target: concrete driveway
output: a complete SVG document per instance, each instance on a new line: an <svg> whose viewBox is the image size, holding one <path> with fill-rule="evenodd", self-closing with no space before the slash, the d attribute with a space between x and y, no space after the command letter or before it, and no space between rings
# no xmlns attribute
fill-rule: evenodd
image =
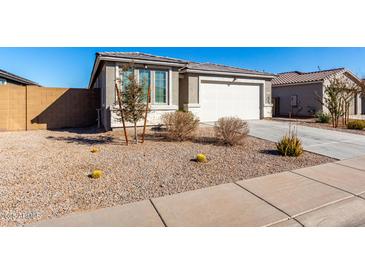
<svg viewBox="0 0 365 274"><path fill-rule="evenodd" d="M296 126L298 135L302 140L304 149L308 151L323 155L341 160L348 159L360 156L365 155L365 136L354 134L336 131L303 126L293 123L291 124ZM250 135L263 139L276 142L286 133L288 132L289 126L289 122L285 122L261 120L259 121L249 121L250 129Z"/></svg>

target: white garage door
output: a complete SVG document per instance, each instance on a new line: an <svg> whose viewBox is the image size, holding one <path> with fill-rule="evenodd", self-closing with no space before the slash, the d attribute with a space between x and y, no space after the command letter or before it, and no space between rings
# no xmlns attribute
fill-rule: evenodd
<svg viewBox="0 0 365 274"><path fill-rule="evenodd" d="M246 120L253 119L260 119L260 88L258 85L236 84L229 83L206 82L202 81L199 92L200 92L200 120L204 122L209 122L218 120L220 117L235 116Z"/></svg>

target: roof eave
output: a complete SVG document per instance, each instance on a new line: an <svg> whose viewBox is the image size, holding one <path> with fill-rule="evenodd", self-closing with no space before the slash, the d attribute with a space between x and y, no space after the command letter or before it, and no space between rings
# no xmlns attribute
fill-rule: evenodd
<svg viewBox="0 0 365 274"><path fill-rule="evenodd" d="M291 86L298 85L315 84L322 83L325 81L323 80L315 80L317 81L312 81L300 82L292 83L276 84L272 83L272 87L280 87Z"/></svg>
<svg viewBox="0 0 365 274"><path fill-rule="evenodd" d="M96 61L95 59L94 65L89 83L89 89L90 89L94 81L95 75L101 61L110 61L114 62L131 63L140 64L157 65L182 68L183 67L187 65L185 63L173 62L159 61L155 61L143 59L138 58L138 59L133 58L117 57L105 56L97 54Z"/></svg>
<svg viewBox="0 0 365 274"><path fill-rule="evenodd" d="M363 80L358 77L349 70L347 70L347 69L343 72L349 74L354 81L358 83L356 84L362 84Z"/></svg>
<svg viewBox="0 0 365 274"><path fill-rule="evenodd" d="M184 63L175 62L161 61L155 61L146 59L136 58L115 57L106 56L99 56L99 59L105 61L111 61L127 63L144 64L161 65L177 67L183 67L187 65Z"/></svg>
<svg viewBox="0 0 365 274"><path fill-rule="evenodd" d="M92 89L91 88L93 84L96 72L99 65L100 61L99 55L97 54L95 59L94 62L93 68L91 74L88 86L88 89Z"/></svg>
<svg viewBox="0 0 365 274"><path fill-rule="evenodd" d="M19 77L14 76L6 74L1 74L0 72L0 77L2 77L19 83L25 85L32 85L41 86L41 85L35 82L29 80L23 79Z"/></svg>
<svg viewBox="0 0 365 274"><path fill-rule="evenodd" d="M237 73L233 72L215 71L208 70L194 69L184 69L179 72L181 73L200 73L216 75L238 76L245 77L265 78L272 79L276 77L276 75L270 74L264 74L246 73Z"/></svg>

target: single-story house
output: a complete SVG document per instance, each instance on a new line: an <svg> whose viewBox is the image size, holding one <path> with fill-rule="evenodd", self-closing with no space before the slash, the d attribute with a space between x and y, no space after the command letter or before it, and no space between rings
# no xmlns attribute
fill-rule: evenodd
<svg viewBox="0 0 365 274"><path fill-rule="evenodd" d="M16 75L6 71L0 69L0 85L17 85L19 86L32 85L41 86L37 83L22 77Z"/></svg>
<svg viewBox="0 0 365 274"><path fill-rule="evenodd" d="M337 68L335 69L325 70L310 72L304 72L296 71L281 73L272 81L273 111L273 116L312 116L317 112L326 110L320 102L323 98L324 93L326 86L330 83L330 79L334 77L340 78L358 84L362 81L350 71L344 68ZM361 114L362 108L360 94L352 100L350 108L350 114Z"/></svg>
<svg viewBox="0 0 365 274"><path fill-rule="evenodd" d="M121 123L117 120L115 83L117 79L123 80L129 72L123 72L122 65L128 63L133 63L135 68L133 72L137 80L144 83L148 83L151 89L151 111L148 116L148 125L160 124L162 114L178 110L184 110L191 111L199 117L202 122L211 122L225 116L235 116L245 119L261 119L272 116L271 91L271 82L275 75L269 73L208 63L201 63L135 52L99 52L96 56L89 84L89 88L100 92L101 103L100 120L106 130L121 127Z"/></svg>

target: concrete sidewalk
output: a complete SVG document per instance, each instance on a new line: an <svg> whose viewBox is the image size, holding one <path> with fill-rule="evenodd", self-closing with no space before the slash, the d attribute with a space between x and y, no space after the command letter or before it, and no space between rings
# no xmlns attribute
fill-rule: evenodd
<svg viewBox="0 0 365 274"><path fill-rule="evenodd" d="M365 156L358 158L285 172L202 189L143 201L111 208L107 208L84 213L72 214L61 218L46 220L33 224L32 226L182 226L213 226L217 227L224 226L365 226Z"/></svg>

